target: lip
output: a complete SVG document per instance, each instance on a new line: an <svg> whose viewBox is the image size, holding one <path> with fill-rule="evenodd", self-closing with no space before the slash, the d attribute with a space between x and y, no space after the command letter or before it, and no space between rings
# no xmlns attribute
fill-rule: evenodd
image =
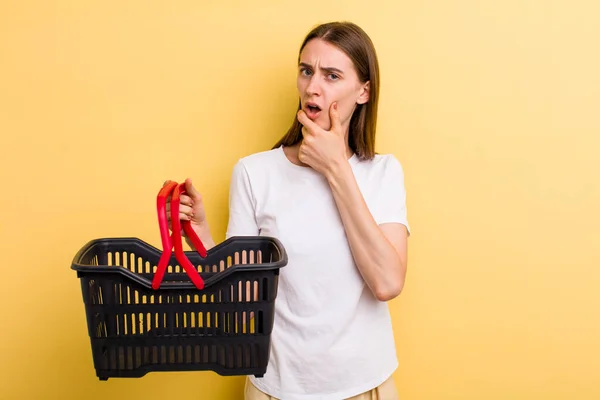
<svg viewBox="0 0 600 400"><path fill-rule="evenodd" d="M304 111L311 120L312 120L316 119L321 112L322 111L322 107L316 103L312 102L307 102L304 107ZM311 109L311 107L318 107L318 110Z"/></svg>

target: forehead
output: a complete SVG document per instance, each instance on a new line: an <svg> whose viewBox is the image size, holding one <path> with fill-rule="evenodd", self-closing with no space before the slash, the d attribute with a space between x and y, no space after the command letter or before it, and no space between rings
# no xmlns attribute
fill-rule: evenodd
<svg viewBox="0 0 600 400"><path fill-rule="evenodd" d="M334 45L320 39L313 39L306 44L300 55L300 62L316 66L316 65L324 67L334 67L345 71L348 70L353 69L353 64L351 59L344 52Z"/></svg>

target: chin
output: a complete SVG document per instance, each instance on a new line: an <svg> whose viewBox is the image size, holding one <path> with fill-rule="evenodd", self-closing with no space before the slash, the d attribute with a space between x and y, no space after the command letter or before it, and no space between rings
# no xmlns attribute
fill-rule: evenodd
<svg viewBox="0 0 600 400"><path fill-rule="evenodd" d="M321 129L328 130L331 128L331 124L329 120L324 120L318 119L312 122L315 122Z"/></svg>

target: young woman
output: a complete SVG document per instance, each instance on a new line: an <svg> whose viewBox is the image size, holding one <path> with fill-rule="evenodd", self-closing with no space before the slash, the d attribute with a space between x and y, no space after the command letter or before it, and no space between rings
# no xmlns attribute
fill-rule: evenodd
<svg viewBox="0 0 600 400"><path fill-rule="evenodd" d="M407 238L410 232L407 218L403 168L394 156L375 154L374 148L379 86L379 68L375 50L367 34L355 24L335 22L318 26L309 33L300 47L297 81L299 104L297 114L290 129L272 149L244 157L235 165L230 190L230 211L227 236L261 235L277 237L288 251L288 265L281 269L269 365L263 378L247 377L245 400L281 399L285 400L396 399L397 395L392 375L398 365L390 316L386 301L397 297L403 288L407 262ZM191 220L196 231L208 248L214 246L199 193L188 180L188 196L181 196L181 218Z"/></svg>

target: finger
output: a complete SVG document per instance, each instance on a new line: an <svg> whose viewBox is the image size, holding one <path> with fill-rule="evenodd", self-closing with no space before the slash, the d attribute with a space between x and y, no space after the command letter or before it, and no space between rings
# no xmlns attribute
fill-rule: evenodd
<svg viewBox="0 0 600 400"><path fill-rule="evenodd" d="M179 220L185 220L190 221L192 218L193 217L187 214L181 213L179 215ZM170 214L167 215L167 220L169 228L170 230L171 228L171 223L172 219Z"/></svg>
<svg viewBox="0 0 600 400"><path fill-rule="evenodd" d="M183 205L180 205L180 215L186 215L190 217L190 218L194 216L196 214L195 213L192 207ZM171 216L171 210L170 205L167 205L166 209L167 219L170 220Z"/></svg>
<svg viewBox="0 0 600 400"><path fill-rule="evenodd" d="M309 133L304 133L310 131L305 127L302 128L303 135L303 139L301 145L302 150L307 151L313 146L315 145L316 138L313 134Z"/></svg>
<svg viewBox="0 0 600 400"><path fill-rule="evenodd" d="M305 140L302 140L302 141L299 148L298 155L298 159L300 162L305 163L306 156L305 158L306 145Z"/></svg>
<svg viewBox="0 0 600 400"><path fill-rule="evenodd" d="M187 195L182 194L180 197L180 204L183 205L192 207L194 204L192 198Z"/></svg>
<svg viewBox="0 0 600 400"><path fill-rule="evenodd" d="M193 199L200 199L201 195L198 191L193 185L192 179L188 177L185 181L185 189L189 196Z"/></svg>
<svg viewBox="0 0 600 400"><path fill-rule="evenodd" d="M300 144L298 152L299 155L304 154L306 150L307 145L308 147L308 142L307 138L303 138ZM305 127L304 129L303 127L303 133L304 131Z"/></svg>
<svg viewBox="0 0 600 400"><path fill-rule="evenodd" d="M194 215L194 210L189 206L184 205L180 205L180 214L184 214L187 215L191 217Z"/></svg>
<svg viewBox="0 0 600 400"><path fill-rule="evenodd" d="M195 214L193 208L184 205L180 205L180 209L179 212L180 216L182 215L186 215L190 217L190 218L194 216ZM166 212L168 220L170 220L171 216L171 211L170 207L166 207Z"/></svg>
<svg viewBox="0 0 600 400"><path fill-rule="evenodd" d="M306 140L311 137L311 134L308 129L304 126L303 126L301 130L303 137L303 143L300 145L304 144L304 140Z"/></svg>
<svg viewBox="0 0 600 400"><path fill-rule="evenodd" d="M179 215L179 219L181 220L185 220L189 221L193 218L191 216L183 213L180 213Z"/></svg>
<svg viewBox="0 0 600 400"><path fill-rule="evenodd" d="M333 102L331 106L330 107L330 114L331 126L330 131L336 133L340 134L342 133L341 126L341 122L339 114L337 107L337 102Z"/></svg>
<svg viewBox="0 0 600 400"><path fill-rule="evenodd" d="M310 134L314 134L320 129L318 125L311 120L310 119L303 110L299 110L297 114L298 121L306 128L307 128L307 133Z"/></svg>

